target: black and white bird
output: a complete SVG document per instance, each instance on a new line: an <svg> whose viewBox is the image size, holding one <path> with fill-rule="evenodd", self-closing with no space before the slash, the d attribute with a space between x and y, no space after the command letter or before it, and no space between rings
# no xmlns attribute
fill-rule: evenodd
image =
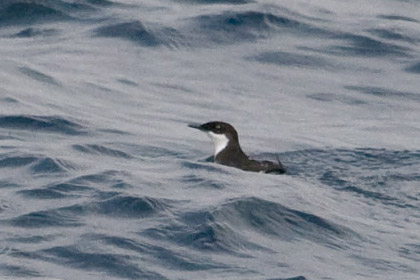
<svg viewBox="0 0 420 280"><path fill-rule="evenodd" d="M282 174L286 172L286 170L279 160L275 163L268 161L258 161L250 159L243 151L240 146L237 132L233 126L227 123L218 121L214 121L203 124L190 124L189 127L197 129L207 133L212 140L215 148L214 159L215 162L220 164L237 168L247 171Z"/></svg>

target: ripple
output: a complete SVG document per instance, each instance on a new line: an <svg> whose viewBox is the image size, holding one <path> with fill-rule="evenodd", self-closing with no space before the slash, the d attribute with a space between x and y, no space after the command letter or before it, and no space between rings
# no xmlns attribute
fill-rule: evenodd
<svg viewBox="0 0 420 280"><path fill-rule="evenodd" d="M182 153L181 153L177 150L171 150L163 147L146 145L140 145L134 144L136 145L130 145L128 146L132 152L132 153L140 156L146 158L152 158L152 159L171 156L179 158L183 158L184 157Z"/></svg>
<svg viewBox="0 0 420 280"><path fill-rule="evenodd" d="M18 217L11 220L12 225L24 227L39 227L62 226L79 226L78 218L84 215L104 215L109 217L126 218L139 218L148 217L171 209L171 201L164 199L157 199L148 197L116 196L116 193L112 193L107 196L115 196L111 198L107 198L103 201L96 201L53 209L26 214ZM33 191L22 191L21 193L32 195L36 195L42 192L38 189ZM44 192L48 195L52 193L55 195L59 192L48 189ZM58 198L62 198L61 193Z"/></svg>
<svg viewBox="0 0 420 280"><path fill-rule="evenodd" d="M312 173L321 173L330 170L335 170L339 172L347 170L352 167L359 172L363 171L394 170L398 168L411 166L415 168L420 164L420 151L412 151L406 150L398 151L382 149L360 148L352 150L340 149L327 150L313 149L289 152L282 154L282 159L288 162L294 172Z"/></svg>
<svg viewBox="0 0 420 280"><path fill-rule="evenodd" d="M30 228L58 227L75 227L83 225L79 221L79 219L73 215L67 215L69 214L64 212L59 210L54 210L38 211L27 214L22 215L13 219L9 220L10 225L17 227Z"/></svg>
<svg viewBox="0 0 420 280"><path fill-rule="evenodd" d="M118 150L105 147L105 146L93 144L88 144L86 145L75 145L71 146L76 150L84 153L91 154L102 155L107 156L124 158L128 159L132 158L132 156L124 152Z"/></svg>
<svg viewBox="0 0 420 280"><path fill-rule="evenodd" d="M39 81L43 83L45 83L58 86L61 84L58 82L52 77L46 74L36 70L26 67L20 67L19 70L20 72L33 79Z"/></svg>
<svg viewBox="0 0 420 280"><path fill-rule="evenodd" d="M297 54L278 51L271 52L265 52L258 55L252 58L262 63L279 65L280 66L285 66L310 67L315 68L324 67L328 66L329 63L324 59L320 57L316 57L314 56Z"/></svg>
<svg viewBox="0 0 420 280"><path fill-rule="evenodd" d="M346 40L350 44L346 45L339 45L333 46L328 48L332 54L348 55L357 56L377 57L384 56L399 56L406 57L410 56L410 49L390 43L384 42L371 38L367 36L350 34L340 34L342 35L333 36L337 39L342 39Z"/></svg>
<svg viewBox="0 0 420 280"><path fill-rule="evenodd" d="M190 185L195 188L197 187L201 187L215 189L223 189L224 185L214 180L210 180L196 175L186 175L181 178L181 181L185 183L185 185Z"/></svg>
<svg viewBox="0 0 420 280"><path fill-rule="evenodd" d="M360 195L365 197L366 198L374 200L379 200L383 203L389 205L393 205L402 208L416 208L408 204L404 204L402 205L398 203L398 200L388 195L377 192L365 190L354 186L346 186L340 190L350 192L352 192Z"/></svg>
<svg viewBox="0 0 420 280"><path fill-rule="evenodd" d="M74 3L75 2L71 3L62 2L61 5L68 8L79 10L94 9L97 7L109 7L115 5L115 2L107 0L82 0Z"/></svg>
<svg viewBox="0 0 420 280"><path fill-rule="evenodd" d="M147 197L119 196L103 201L99 202L95 202L89 203L81 207L76 206L77 212L89 213L93 213L105 215L112 217L141 218L156 214L162 211L171 209L170 208L171 201L163 199L158 199ZM71 207L68 209L71 210L75 208Z"/></svg>
<svg viewBox="0 0 420 280"><path fill-rule="evenodd" d="M307 95L308 98L319 101L324 102L336 102L344 104L351 105L359 106L367 103L361 99L356 98L344 95L340 95L336 93L315 93Z"/></svg>
<svg viewBox="0 0 420 280"><path fill-rule="evenodd" d="M198 170L202 170L214 172L221 172L225 174L228 174L228 171L227 171L223 168L217 165L211 165L202 163L185 161L186 162L182 162L182 165L187 168L189 169Z"/></svg>
<svg viewBox="0 0 420 280"><path fill-rule="evenodd" d="M30 27L32 28L27 28L13 35L12 37L21 38L25 38L44 37L56 35L59 33L58 30L54 29L46 29L34 28ZM46 77L48 81L48 78L52 79L51 77L47 76ZM46 75L41 73L41 78L43 74L44 75ZM23 72L26 70L22 71L22 69L20 70Z"/></svg>
<svg viewBox="0 0 420 280"><path fill-rule="evenodd" d="M49 242L55 239L55 237L51 235L47 236L42 235L32 235L34 236L24 237L19 237L7 238L7 242L8 241L19 243L32 244L36 244L44 242Z"/></svg>
<svg viewBox="0 0 420 280"><path fill-rule="evenodd" d="M405 67L405 71L411 73L420 74L420 62L416 63L406 68Z"/></svg>
<svg viewBox="0 0 420 280"><path fill-rule="evenodd" d="M0 270L4 276L23 277L41 277L42 275L38 272L29 268L24 268L26 267L19 265L21 266L14 265L0 264Z"/></svg>
<svg viewBox="0 0 420 280"><path fill-rule="evenodd" d="M67 196L59 192L49 189L35 189L31 190L24 190L17 192L27 197L41 199L58 199L62 198L67 197Z"/></svg>
<svg viewBox="0 0 420 280"><path fill-rule="evenodd" d="M396 15L379 15L378 18L386 19L396 21L403 21L419 23L419 21L415 19L409 17Z"/></svg>
<svg viewBox="0 0 420 280"><path fill-rule="evenodd" d="M32 132L47 132L64 134L69 135L77 135L84 134L83 127L76 123L65 119L61 117L47 116L21 115L15 115L1 116L0 114L0 128L4 128L24 130L28 130Z"/></svg>
<svg viewBox="0 0 420 280"><path fill-rule="evenodd" d="M371 33L385 39L395 40L402 41L410 43L413 43L417 41L413 38L403 35L402 33L395 30L391 30L383 28L377 28L373 29L370 29L367 31Z"/></svg>
<svg viewBox="0 0 420 280"><path fill-rule="evenodd" d="M401 257L419 262L420 262L420 246L419 244L407 243L398 250Z"/></svg>
<svg viewBox="0 0 420 280"><path fill-rule="evenodd" d="M350 86L345 86L346 89L357 91L361 93L377 96L383 97L387 97L400 99L403 98L408 99L414 101L420 101L420 93L416 94L417 93L407 92L403 92L395 90L377 87L370 87L356 86L348 85Z"/></svg>
<svg viewBox="0 0 420 280"><path fill-rule="evenodd" d="M87 186L69 183L58 183L56 184L48 185L41 188L37 188L28 190L22 190L17 193L24 195L29 198L36 199L62 199L72 197L78 197L82 196L85 192L91 192L95 189Z"/></svg>
<svg viewBox="0 0 420 280"><path fill-rule="evenodd" d="M316 180L325 185L366 199L367 203L378 202L384 205L391 206L398 208L419 208L418 203L418 198L412 195L412 192L420 182L420 177L417 170L420 166L420 151L395 151L383 149L366 149L344 150L346 149L330 150L306 150L281 154L290 171L289 174L296 176L301 176L312 181ZM396 191L402 188L407 188L407 192L403 191Z"/></svg>
<svg viewBox="0 0 420 280"><path fill-rule="evenodd" d="M17 188L22 186L19 185L8 181L2 180L0 180L0 189L3 188Z"/></svg>
<svg viewBox="0 0 420 280"><path fill-rule="evenodd" d="M1 96L0 101L10 103L15 103L15 104L19 103L19 100L16 99L11 97L2 97Z"/></svg>
<svg viewBox="0 0 420 280"><path fill-rule="evenodd" d="M133 81L128 79L124 79L120 78L121 79L117 79L117 81L125 85L126 85L134 87L138 87L139 86L138 83L137 83Z"/></svg>
<svg viewBox="0 0 420 280"><path fill-rule="evenodd" d="M298 277L284 278L271 278L266 280L306 280L308 279L303 276L296 276Z"/></svg>
<svg viewBox="0 0 420 280"><path fill-rule="evenodd" d="M130 188L132 187L124 178L127 174L124 172L112 170L102 172L80 176L71 179L65 183L64 188L68 184L74 188L81 188L80 191L89 190L86 188L92 189L96 189L99 185L103 186L107 186L111 188Z"/></svg>

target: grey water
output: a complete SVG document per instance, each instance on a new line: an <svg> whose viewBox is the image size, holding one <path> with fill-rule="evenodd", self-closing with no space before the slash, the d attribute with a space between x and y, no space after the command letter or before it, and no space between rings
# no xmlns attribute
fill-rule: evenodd
<svg viewBox="0 0 420 280"><path fill-rule="evenodd" d="M259 280L350 279L420 279L420 2L412 0L353 1L193 0L3 0L0 4L0 279L255 279ZM188 122L227 121L237 128L244 151L255 159L276 160L277 154L289 171L285 176L246 172L210 162L213 147L206 135L187 127Z"/></svg>

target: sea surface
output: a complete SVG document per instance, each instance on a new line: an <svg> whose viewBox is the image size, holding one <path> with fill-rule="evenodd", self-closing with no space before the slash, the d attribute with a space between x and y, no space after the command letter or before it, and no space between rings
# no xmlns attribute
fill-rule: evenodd
<svg viewBox="0 0 420 280"><path fill-rule="evenodd" d="M0 5L0 279L157 279L342 280L353 279L420 280L420 2L415 0L296 1L266 0L1 0ZM206 135L186 125L216 120L228 121L238 129L243 150L255 159L276 161L277 154L288 170L286 175L252 173L216 164L211 161L213 147Z"/></svg>

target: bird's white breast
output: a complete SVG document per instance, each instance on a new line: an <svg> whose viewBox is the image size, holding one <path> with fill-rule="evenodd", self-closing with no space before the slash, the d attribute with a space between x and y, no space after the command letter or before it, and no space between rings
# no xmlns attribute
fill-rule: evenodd
<svg viewBox="0 0 420 280"><path fill-rule="evenodd" d="M229 139L224 135L226 134L217 134L213 132L208 132L209 137L211 138L214 144L215 148L215 152L214 156L216 157L219 152L226 148L229 142Z"/></svg>

